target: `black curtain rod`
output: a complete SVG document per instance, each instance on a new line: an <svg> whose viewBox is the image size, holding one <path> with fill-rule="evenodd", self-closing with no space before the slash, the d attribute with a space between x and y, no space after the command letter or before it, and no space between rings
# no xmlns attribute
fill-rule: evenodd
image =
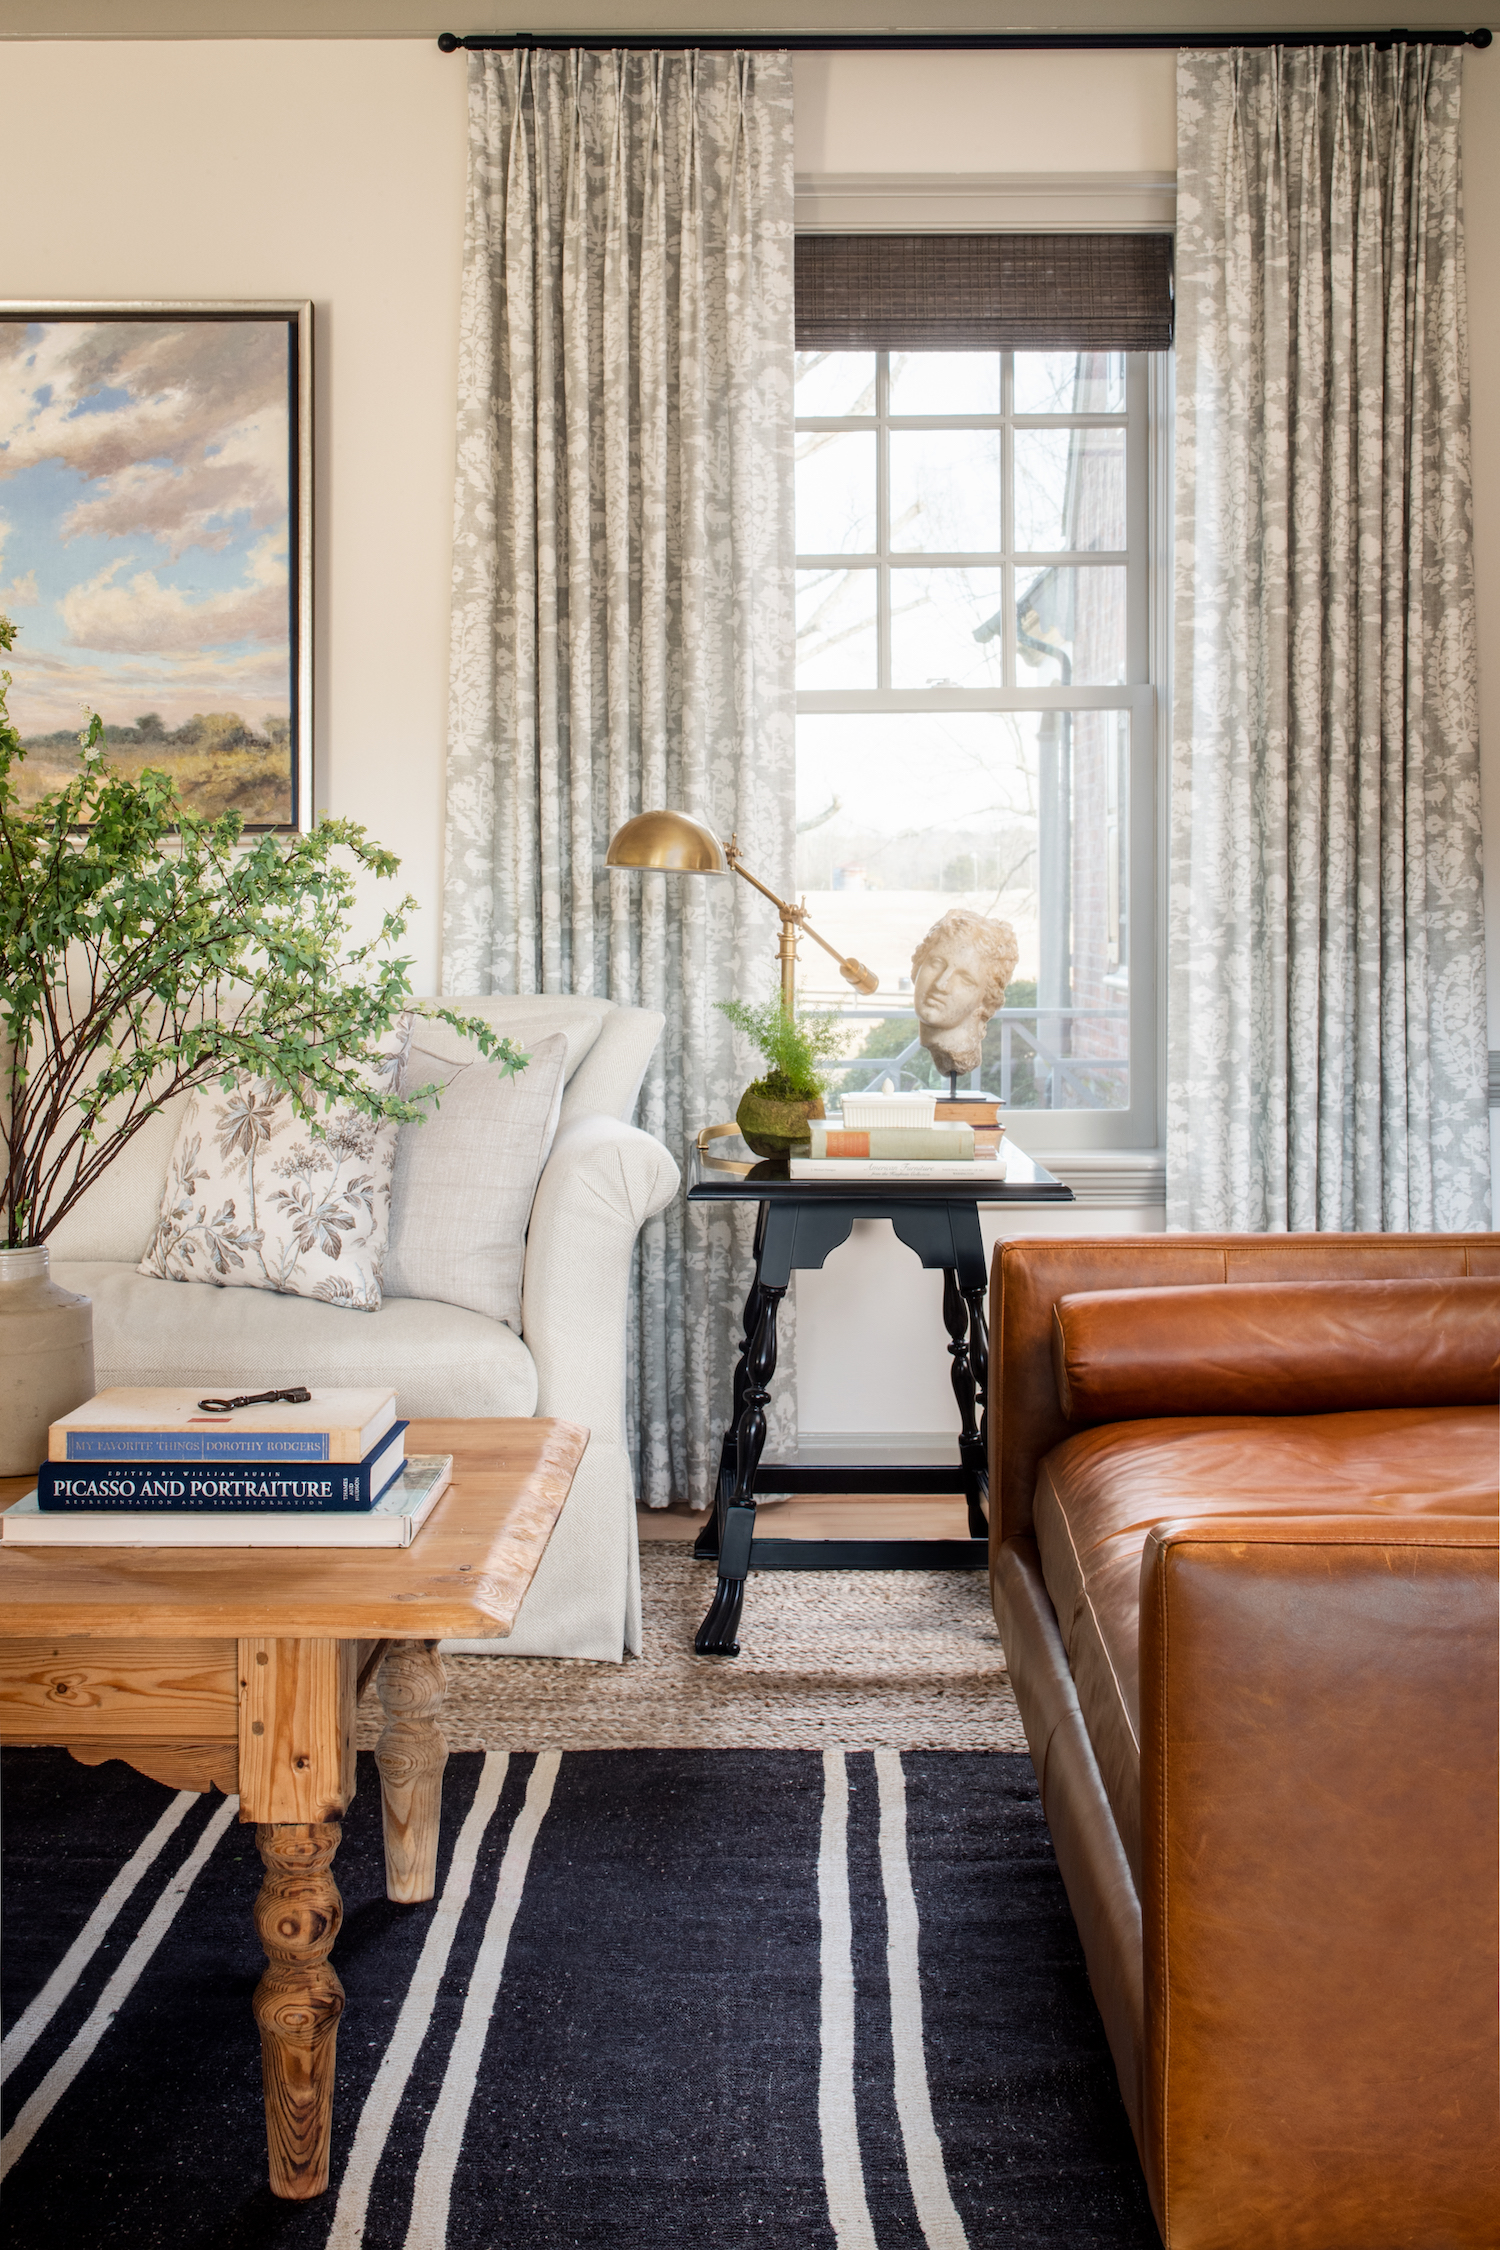
<svg viewBox="0 0 1500 2250"><path fill-rule="evenodd" d="M632 37L601 33L440 34L440 51L565 51L573 49L647 51L790 51L795 52L1036 51L1321 48L1369 45L1382 52L1404 43L1489 48L1495 35L1483 27L1473 30L1399 30L1302 34L1076 33L820 34L755 32L733 35L652 35Z"/></svg>

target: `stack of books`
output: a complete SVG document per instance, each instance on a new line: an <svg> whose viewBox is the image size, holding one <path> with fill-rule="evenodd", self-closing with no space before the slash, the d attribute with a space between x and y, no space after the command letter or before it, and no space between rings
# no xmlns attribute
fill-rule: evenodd
<svg viewBox="0 0 1500 2250"><path fill-rule="evenodd" d="M790 1160L791 1177L805 1179L974 1179L980 1167L1000 1169L1003 1128L998 1122L997 1105L974 1102L961 1105L967 1114L961 1119L923 1125L894 1123L851 1129L832 1121L811 1121L811 1154Z"/></svg>
<svg viewBox="0 0 1500 2250"><path fill-rule="evenodd" d="M404 1546L411 1542L450 1479L451 1456L405 1456L406 1422L396 1419L394 1391L317 1389L302 1404L273 1399L215 1413L187 1389L117 1387L104 1392L52 1425L36 1490L0 1515L0 1538L32 1544L300 1546Z"/></svg>

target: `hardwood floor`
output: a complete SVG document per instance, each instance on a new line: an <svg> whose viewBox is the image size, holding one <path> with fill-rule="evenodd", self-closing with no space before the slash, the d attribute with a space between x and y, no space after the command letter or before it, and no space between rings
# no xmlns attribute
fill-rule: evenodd
<svg viewBox="0 0 1500 2250"><path fill-rule="evenodd" d="M848 1496L795 1497L763 1506L758 1512L761 1527L767 1536L785 1538L967 1538L966 1504L958 1496ZM692 1540L705 1520L705 1515L678 1504L666 1509L637 1508L638 1532L641 1541Z"/></svg>

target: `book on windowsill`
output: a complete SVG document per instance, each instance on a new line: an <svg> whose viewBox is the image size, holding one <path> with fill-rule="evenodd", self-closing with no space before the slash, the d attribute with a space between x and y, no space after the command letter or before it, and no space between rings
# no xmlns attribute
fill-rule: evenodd
<svg viewBox="0 0 1500 2250"><path fill-rule="evenodd" d="M268 1402L217 1414L202 1411L199 1388L122 1386L108 1389L50 1426L48 1454L53 1462L116 1461L216 1463L266 1461L360 1464L396 1421L395 1390L314 1388L309 1403Z"/></svg>
<svg viewBox="0 0 1500 2250"><path fill-rule="evenodd" d="M43 1513L118 1511L266 1512L369 1511L381 1498L404 1468L406 1421L400 1421L359 1464L306 1463L294 1459L211 1463L158 1460L45 1462L38 1472L38 1505Z"/></svg>
<svg viewBox="0 0 1500 2250"><path fill-rule="evenodd" d="M1005 1168L997 1153L964 1160L825 1159L798 1157L790 1158L789 1177L802 1181L954 1180L982 1186L1005 1177Z"/></svg>
<svg viewBox="0 0 1500 2250"><path fill-rule="evenodd" d="M0 1514L0 1541L36 1545L166 1548L399 1548L412 1544L450 1481L452 1456L414 1456L406 1461L402 1475L370 1510L361 1512L133 1511L42 1513L34 1491Z"/></svg>

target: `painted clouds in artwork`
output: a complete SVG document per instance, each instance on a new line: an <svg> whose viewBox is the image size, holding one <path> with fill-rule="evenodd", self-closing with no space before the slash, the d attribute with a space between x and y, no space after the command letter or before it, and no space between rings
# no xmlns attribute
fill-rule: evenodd
<svg viewBox="0 0 1500 2250"><path fill-rule="evenodd" d="M170 730L205 712L238 712L252 728L288 709L290 652L288 561L289 489L288 329L285 321L0 321L0 604L22 629L13 660L12 713L24 736L77 725L82 704L98 709L109 724L129 726L149 710Z"/></svg>

